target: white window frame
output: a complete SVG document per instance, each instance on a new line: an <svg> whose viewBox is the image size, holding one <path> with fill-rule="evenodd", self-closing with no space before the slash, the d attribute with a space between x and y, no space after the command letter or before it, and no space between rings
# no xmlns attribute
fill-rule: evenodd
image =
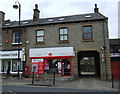
<svg viewBox="0 0 120 94"><path fill-rule="evenodd" d="M19 37L16 37L15 38L15 33L20 31L15 31L17 32L13 32L13 44L12 42L13 46L15 44L22 44L21 39L21 34L19 33L20 34L20 42L18 43L19 42L15 42L17 38L19 38Z"/></svg>
<svg viewBox="0 0 120 94"><path fill-rule="evenodd" d="M44 29L39 29L37 30L36 31L36 43L43 43L44 41L45 32ZM39 41L38 42L38 38L42 38L44 40ZM39 32L42 31L40 32L43 32L39 35L38 31Z"/></svg>
<svg viewBox="0 0 120 94"><path fill-rule="evenodd" d="M68 41L68 27L62 27L64 28L59 28L59 40L60 42L64 42ZM61 33L61 31L62 31L62 32ZM62 38L62 39L61 40L61 38Z"/></svg>

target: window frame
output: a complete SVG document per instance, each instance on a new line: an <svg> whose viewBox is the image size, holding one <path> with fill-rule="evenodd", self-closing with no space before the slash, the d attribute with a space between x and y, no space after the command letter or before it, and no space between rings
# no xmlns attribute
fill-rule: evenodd
<svg viewBox="0 0 120 94"><path fill-rule="evenodd" d="M12 44L21 44L22 41L21 34L19 31L14 31L16 32L13 32L13 40ZM18 32L19 35L20 33L19 37L15 37L15 33L17 33ZM16 42L15 42L17 38L18 39L20 40Z"/></svg>
<svg viewBox="0 0 120 94"><path fill-rule="evenodd" d="M68 33L68 27L64 27L60 28L59 29L59 42L68 42L69 38ZM67 29L67 34L61 34L60 35L60 30L62 29L64 29L62 30ZM63 40L60 39L61 37L62 36L63 36ZM67 40L65 40L65 36L67 36ZM64 31L62 32L64 33Z"/></svg>
<svg viewBox="0 0 120 94"><path fill-rule="evenodd" d="M92 25L84 25L86 26L82 26L82 28L83 40L93 40L93 30ZM83 28L86 27L91 27L91 31L87 32L86 31L85 33ZM84 34L85 35L86 34L90 34L91 37L89 38L85 38Z"/></svg>
<svg viewBox="0 0 120 94"><path fill-rule="evenodd" d="M44 29L37 29L36 32L36 43L43 43L44 41L45 33ZM43 31L43 35L41 35L37 36L37 32L39 31ZM38 37L42 37L43 39L43 41L38 41L37 39Z"/></svg>

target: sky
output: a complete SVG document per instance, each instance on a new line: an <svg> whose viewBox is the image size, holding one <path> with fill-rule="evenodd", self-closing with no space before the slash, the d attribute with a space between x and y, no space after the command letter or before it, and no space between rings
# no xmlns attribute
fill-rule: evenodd
<svg viewBox="0 0 120 94"><path fill-rule="evenodd" d="M33 18L33 9L35 8L35 4L38 4L38 8L40 11L40 18L44 18L55 17L64 16L80 14L93 13L94 11L95 4L97 4L98 9L99 7L99 12L108 17L108 21L109 37L110 39L117 38L118 38L118 3L120 0L0 0L0 11L3 11L5 14L5 20L11 19L9 20L13 21L18 20L18 10L13 9L13 5L14 5L16 1L20 1L19 2L21 5L21 20L28 20ZM120 36L119 37L120 39Z"/></svg>

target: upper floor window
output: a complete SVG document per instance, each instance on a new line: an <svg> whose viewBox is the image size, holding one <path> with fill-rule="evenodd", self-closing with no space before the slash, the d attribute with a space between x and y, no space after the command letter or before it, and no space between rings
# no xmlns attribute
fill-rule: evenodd
<svg viewBox="0 0 120 94"><path fill-rule="evenodd" d="M59 41L68 41L68 28L60 28L59 31Z"/></svg>
<svg viewBox="0 0 120 94"><path fill-rule="evenodd" d="M92 32L92 26L83 26L83 40L92 40L93 39Z"/></svg>
<svg viewBox="0 0 120 94"><path fill-rule="evenodd" d="M13 33L13 43L18 43L16 44L21 43L21 33L18 31L17 31Z"/></svg>
<svg viewBox="0 0 120 94"><path fill-rule="evenodd" d="M36 42L39 43L44 42L44 30L36 30Z"/></svg>
<svg viewBox="0 0 120 94"><path fill-rule="evenodd" d="M2 32L0 32L0 45L2 45Z"/></svg>

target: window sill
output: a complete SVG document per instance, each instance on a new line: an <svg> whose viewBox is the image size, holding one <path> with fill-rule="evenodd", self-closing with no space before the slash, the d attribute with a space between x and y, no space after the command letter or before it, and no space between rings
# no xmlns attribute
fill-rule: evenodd
<svg viewBox="0 0 120 94"><path fill-rule="evenodd" d="M69 43L69 41L59 41L58 44L65 43Z"/></svg>
<svg viewBox="0 0 120 94"><path fill-rule="evenodd" d="M19 43L12 43L12 45L21 45L23 43L21 42Z"/></svg>
<svg viewBox="0 0 120 94"><path fill-rule="evenodd" d="M83 40L83 42L94 42L94 40Z"/></svg>
<svg viewBox="0 0 120 94"><path fill-rule="evenodd" d="M46 43L43 42L39 42L41 43L35 43L35 45L44 45Z"/></svg>

